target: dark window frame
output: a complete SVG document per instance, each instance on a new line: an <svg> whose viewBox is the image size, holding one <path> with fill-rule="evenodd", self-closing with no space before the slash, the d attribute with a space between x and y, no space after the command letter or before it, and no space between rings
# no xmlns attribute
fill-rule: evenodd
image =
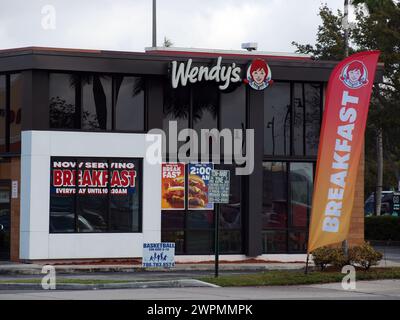
<svg viewBox="0 0 400 320"><path fill-rule="evenodd" d="M137 231L110 231L110 220L109 218L111 214L110 206L111 202L110 199L111 195L110 190L110 180L108 180L108 185L107 187L108 191L107 195L108 199L107 214L108 218L107 225L107 231L103 232L78 232L78 220L77 209L78 205L77 203L78 191L79 186L76 182L75 187L76 192L73 196L74 208L74 232L57 232L51 231L51 190L49 190L49 234L124 234L122 233L129 234L143 233L143 158L135 157L100 157L96 156L92 157L91 156L85 157L79 156L75 157L75 156L70 157L62 156L51 156L49 164L51 171L52 169L52 163L53 159L64 159L67 161L75 161L77 162L81 159L93 159L93 160L106 158L108 163L111 161L126 160L133 160L138 161L139 165L138 176L136 176L136 181L135 183L140 185L138 199L139 197L138 220L138 225L139 227ZM110 173L107 178L110 179Z"/></svg>

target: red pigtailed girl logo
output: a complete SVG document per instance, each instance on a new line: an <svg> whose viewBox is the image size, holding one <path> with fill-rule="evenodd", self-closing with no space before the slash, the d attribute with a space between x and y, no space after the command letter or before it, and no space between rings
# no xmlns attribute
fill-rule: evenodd
<svg viewBox="0 0 400 320"><path fill-rule="evenodd" d="M271 71L269 66L264 60L260 59L254 59L248 68L247 71L246 79L243 80L244 82L249 84L250 87L256 90L262 90L266 88L273 83Z"/></svg>
<svg viewBox="0 0 400 320"><path fill-rule="evenodd" d="M343 69L340 76L340 80L349 88L353 89L357 89L365 85L367 85L368 81L368 73L367 69L363 63L360 61L356 60L347 64Z"/></svg>

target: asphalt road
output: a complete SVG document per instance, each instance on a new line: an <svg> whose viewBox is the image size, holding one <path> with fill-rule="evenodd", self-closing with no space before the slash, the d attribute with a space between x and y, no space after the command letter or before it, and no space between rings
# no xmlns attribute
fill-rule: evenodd
<svg viewBox="0 0 400 320"><path fill-rule="evenodd" d="M355 290L351 291L343 290L340 284L336 283L332 284L299 286L254 287L222 288L168 288L146 289L125 289L103 290L79 291L46 291L42 290L38 291L0 291L0 300L57 300L61 299L74 300L89 299L100 300L133 300L137 299L152 300L166 299L177 300L230 300L275 299L346 299L355 300L364 299L391 300L400 300L400 280L380 280L378 281L359 281Z"/></svg>
<svg viewBox="0 0 400 320"><path fill-rule="evenodd" d="M400 263L400 247L396 246L375 246L375 249L379 251L383 254L383 258L382 262L383 264L388 260L393 262Z"/></svg>

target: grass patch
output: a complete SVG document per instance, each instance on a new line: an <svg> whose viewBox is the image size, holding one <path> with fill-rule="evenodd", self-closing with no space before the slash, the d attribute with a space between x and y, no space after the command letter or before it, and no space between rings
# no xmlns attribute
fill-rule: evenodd
<svg viewBox="0 0 400 320"><path fill-rule="evenodd" d="M276 271L266 271L261 273L244 275L238 275L220 276L219 278L207 277L198 278L199 280L215 284L223 287L246 286L266 286L289 285L324 284L323 283L341 282L345 274L337 271L327 271L323 272L317 271L312 271L306 276L303 271ZM367 271L358 270L356 274L356 280L369 280L392 279L400 279L400 268L374 268L373 270Z"/></svg>

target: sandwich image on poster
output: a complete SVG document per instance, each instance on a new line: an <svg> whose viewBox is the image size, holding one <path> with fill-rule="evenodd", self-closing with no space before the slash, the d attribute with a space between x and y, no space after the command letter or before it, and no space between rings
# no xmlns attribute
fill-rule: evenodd
<svg viewBox="0 0 400 320"><path fill-rule="evenodd" d="M188 208L194 210L213 210L213 204L208 202L208 188L211 172L213 168L213 163L190 163L188 166Z"/></svg>
<svg viewBox="0 0 400 320"><path fill-rule="evenodd" d="M161 204L162 210L181 210L185 209L185 163L162 163L162 202Z"/></svg>

